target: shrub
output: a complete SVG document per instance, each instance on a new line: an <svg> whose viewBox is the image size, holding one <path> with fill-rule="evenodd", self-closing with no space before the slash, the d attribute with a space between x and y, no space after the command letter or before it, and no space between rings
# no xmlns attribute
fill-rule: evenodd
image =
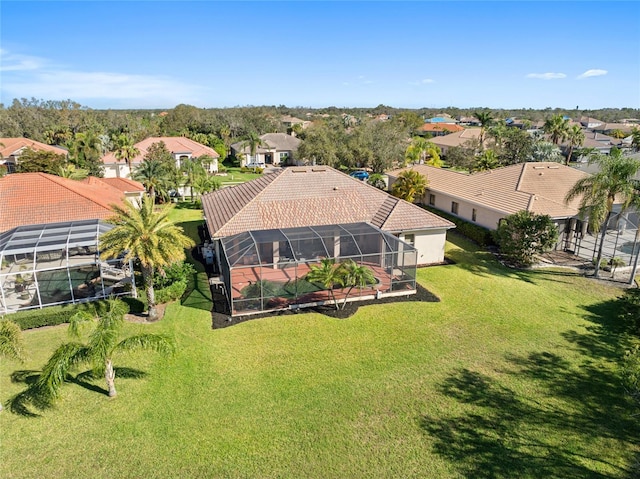
<svg viewBox="0 0 640 479"><path fill-rule="evenodd" d="M551 249L556 243L558 236L558 230L551 218L547 215L539 215L523 210L502 219L496 233L496 237L502 254L517 265L524 266L533 264L536 254L540 254Z"/></svg>
<svg viewBox="0 0 640 479"><path fill-rule="evenodd" d="M423 208L452 222L456 225L456 231L483 247L497 245L492 231L484 227L467 221L458 217L428 206L423 206Z"/></svg>
<svg viewBox="0 0 640 479"><path fill-rule="evenodd" d="M69 322L70 318L78 312L85 311L91 314L101 315L106 311L107 303L104 299L103 300L87 303L45 307L46 308L21 311L11 314L10 319L14 322L19 325L22 330L32 329L47 326L53 326Z"/></svg>
<svg viewBox="0 0 640 479"><path fill-rule="evenodd" d="M154 286L160 289L165 288L176 282L181 281L188 283L195 273L195 269L191 263L180 261L178 261L165 268L163 273L157 271L154 276Z"/></svg>
<svg viewBox="0 0 640 479"><path fill-rule="evenodd" d="M155 298L157 303L160 304L165 303L179 299L183 296L187 288L187 280L181 280L175 282L169 286L162 289L157 290L155 293Z"/></svg>

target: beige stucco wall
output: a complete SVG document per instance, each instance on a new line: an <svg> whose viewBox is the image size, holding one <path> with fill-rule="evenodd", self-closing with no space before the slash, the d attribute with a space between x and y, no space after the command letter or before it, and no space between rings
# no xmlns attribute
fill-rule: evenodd
<svg viewBox="0 0 640 479"><path fill-rule="evenodd" d="M457 202L459 206L457 216L468 221L492 230L497 229L499 220L508 215L504 213L496 211L468 202L458 198L441 193L428 190L423 199L423 203L448 213L453 214L451 210L452 202ZM435 195L435 204L429 204L429 194ZM474 207L476 210L476 222L472 221L472 215Z"/></svg>
<svg viewBox="0 0 640 479"><path fill-rule="evenodd" d="M417 263L420 265L435 264L442 263L444 259L446 236L446 229L434 229L436 230L416 231L407 231L400 234L399 236L401 240L405 241L405 235L412 234L415 236L414 245L418 252Z"/></svg>

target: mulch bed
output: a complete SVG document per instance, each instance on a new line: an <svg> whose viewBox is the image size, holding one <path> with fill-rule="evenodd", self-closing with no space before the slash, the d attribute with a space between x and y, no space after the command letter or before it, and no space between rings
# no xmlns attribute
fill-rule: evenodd
<svg viewBox="0 0 640 479"><path fill-rule="evenodd" d="M227 311L212 311L212 329L218 329L228 327L244 322L255 319L285 315L292 315L309 312L316 312L335 319L346 319L352 316L358 311L359 307L376 304L382 304L404 302L438 302L441 300L435 295L420 285L416 284L417 293L406 296L389 297L362 301L351 302L346 304L345 309L336 310L335 305L327 305L295 310L285 310L238 317L234 318L229 315ZM224 297L216 298L214 294L214 303L221 301L227 302Z"/></svg>

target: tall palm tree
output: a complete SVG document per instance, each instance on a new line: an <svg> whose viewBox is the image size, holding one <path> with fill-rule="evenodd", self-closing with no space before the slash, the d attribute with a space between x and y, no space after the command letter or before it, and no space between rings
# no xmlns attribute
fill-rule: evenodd
<svg viewBox="0 0 640 479"><path fill-rule="evenodd" d="M550 136L551 141L556 145L557 145L561 142L567 138L569 127L569 121L562 117L564 116L557 114L559 115L554 115L550 118L546 120L543 127L543 131Z"/></svg>
<svg viewBox="0 0 640 479"><path fill-rule="evenodd" d="M70 163L68 164L59 165L57 169L53 172L58 176L65 178L76 180L81 180L85 178L89 175L89 171L84 169L78 168Z"/></svg>
<svg viewBox="0 0 640 479"><path fill-rule="evenodd" d="M143 184L153 202L155 203L156 193L160 192L163 196L169 188L169 181L167 169L161 161L151 159L144 159L140 166L136 170L133 175L133 179Z"/></svg>
<svg viewBox="0 0 640 479"><path fill-rule="evenodd" d="M117 160L124 160L129 168L130 176L132 172L133 172L131 162L134 158L140 154L140 152L138 148L134 146L133 140L129 136L125 134L120 134L116 141L117 148L115 151L115 156ZM118 176L120 176L119 166L116 171Z"/></svg>
<svg viewBox="0 0 640 479"><path fill-rule="evenodd" d="M146 289L148 304L148 317L150 321L155 321L158 317L156 306L153 279L155 270L161 270L165 267L177 261L183 260L185 256L184 249L192 247L194 243L189 237L184 234L183 230L167 218L171 205L165 205L155 212L152 198L146 197L137 206L125 200L121 206L115 205L111 206L116 215L106 221L116 226L100 237L100 245L101 257L105 259L116 257L124 252L124 262L138 258L141 265L143 280Z"/></svg>
<svg viewBox="0 0 640 479"><path fill-rule="evenodd" d="M167 336L155 334L143 334L132 336L118 340L124 323L124 316L128 310L127 305L120 300L109 299L107 303L107 311L97 318L85 312L78 313L70 319L69 333L72 337L80 339L82 323L89 323L93 326L85 344L75 342L62 344L49 359L36 383L37 391L49 402L58 397L60 389L70 372L82 364L88 364L92 366L92 375L102 374L105 378L109 397L115 397L117 393L115 386L116 372L113 365L113 358L120 351L150 350L166 354L172 353L175 348L174 341Z"/></svg>
<svg viewBox="0 0 640 479"><path fill-rule="evenodd" d="M623 156L620 150L612 149L610 156L598 154L592 156L589 162L598 165L599 172L579 180L571 189L564 200L568 203L576 198L580 198L580 213L581 217L587 216L590 228L596 233L601 232L596 262L595 277L599 278L604 242L608 225L612 215L614 202L620 201L621 214L631 206L640 207L640 194L634 177L640 170L640 162L632 158Z"/></svg>
<svg viewBox="0 0 640 479"><path fill-rule="evenodd" d="M328 258L321 260L320 265L311 265L310 270L305 277L305 280L311 283L317 284L321 284L324 289L327 290L337 310L339 308L333 289L337 285L341 284L341 274L339 265L336 264L334 259Z"/></svg>
<svg viewBox="0 0 640 479"><path fill-rule="evenodd" d="M412 203L417 199L421 199L425 193L429 182L425 176L414 170L406 170L401 173L393 184L392 189L392 194L397 197Z"/></svg>
<svg viewBox="0 0 640 479"><path fill-rule="evenodd" d="M253 157L255 163L258 148L264 144L263 140L260 137L257 132L253 131L247 132L246 139L243 141L242 146L244 148L249 148L249 154Z"/></svg>
<svg viewBox="0 0 640 479"><path fill-rule="evenodd" d="M585 140L585 135L580 125L572 125L567 131L566 139L569 145L569 149L565 164L568 166L570 162L574 149L583 145Z"/></svg>
<svg viewBox="0 0 640 479"><path fill-rule="evenodd" d="M81 168L89 170L90 174L94 175L100 172L100 166L98 162L102 154L103 144L98 134L93 131L86 131L88 132L77 133L72 141L70 150L74 163Z"/></svg>
<svg viewBox="0 0 640 479"><path fill-rule="evenodd" d="M441 167L443 163L440 157L440 148L426 139L418 136L413 138L410 145L407 148L405 154L405 160L412 163L422 163L437 167Z"/></svg>
<svg viewBox="0 0 640 479"><path fill-rule="evenodd" d="M491 113L492 112L486 111L477 111L472 114L479 121L481 129L479 138L480 142L480 147L483 148L484 144L484 140L486 129L493 124L494 118Z"/></svg>
<svg viewBox="0 0 640 479"><path fill-rule="evenodd" d="M3 357L15 359L22 361L23 359L23 346L20 326L13 322L8 320L0 320L0 357ZM2 405L0 402L0 411L2 411Z"/></svg>
<svg viewBox="0 0 640 479"><path fill-rule="evenodd" d="M216 177L208 175L204 175L196 178L193 184L193 188L197 194L202 195L209 192L218 190L221 186L220 181Z"/></svg>
<svg viewBox="0 0 640 479"><path fill-rule="evenodd" d="M354 260L347 260L338 267L339 283L344 287L348 287L342 306L344 310L349 296L354 287L358 287L362 288L375 283L376 279L371 269L363 265L358 265Z"/></svg>
<svg viewBox="0 0 640 479"><path fill-rule="evenodd" d="M184 175L183 182L184 186L188 186L190 190L191 201L194 201L194 186L198 178L208 176L204 168L198 158L191 158L183 161L180 167L180 172Z"/></svg>

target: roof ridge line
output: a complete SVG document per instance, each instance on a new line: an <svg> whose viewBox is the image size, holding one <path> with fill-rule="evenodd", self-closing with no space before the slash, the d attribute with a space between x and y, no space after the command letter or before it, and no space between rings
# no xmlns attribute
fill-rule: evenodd
<svg viewBox="0 0 640 479"><path fill-rule="evenodd" d="M47 175L43 177L49 180L78 195L106 209L111 210L109 203L105 203L89 196L83 191L72 188L67 184L63 182L58 181L58 179L63 179L62 177L58 177L55 175L51 175L44 173L39 172L40 175ZM124 193L108 184L100 181L101 184L108 188L118 192L119 193L124 196ZM80 183L84 185L93 186L87 183ZM76 181L74 180L67 180L70 181Z"/></svg>

